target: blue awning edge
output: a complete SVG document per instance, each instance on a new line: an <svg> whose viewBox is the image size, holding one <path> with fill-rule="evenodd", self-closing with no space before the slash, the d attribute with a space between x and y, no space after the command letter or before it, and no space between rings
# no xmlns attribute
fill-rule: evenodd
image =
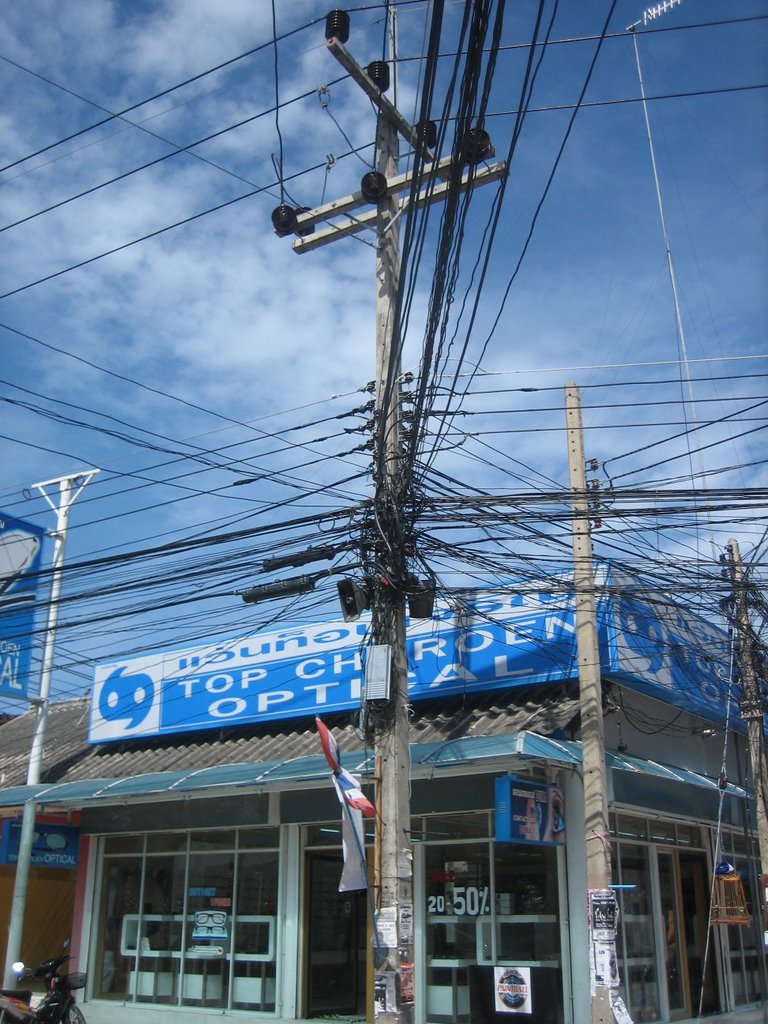
<svg viewBox="0 0 768 1024"><path fill-rule="evenodd" d="M29 802L71 808L129 802L150 797L171 799L192 794L202 795L250 788L257 791L282 788L298 782L318 782L329 779L328 766L323 756L304 756L285 760L259 763L241 762L181 771L148 773L143 775L18 786L0 790L0 808L20 807ZM577 769L582 763L581 742L542 736L529 730L498 736L461 737L430 744L414 744L410 747L413 777L433 778L436 772L471 766L491 772L505 770L527 761L543 761ZM698 772L610 750L605 756L608 770L634 773L714 791L720 790L719 781ZM364 781L372 781L375 761L369 751L347 753L343 765ZM728 795L743 798L747 795L743 788L728 782L723 791Z"/></svg>

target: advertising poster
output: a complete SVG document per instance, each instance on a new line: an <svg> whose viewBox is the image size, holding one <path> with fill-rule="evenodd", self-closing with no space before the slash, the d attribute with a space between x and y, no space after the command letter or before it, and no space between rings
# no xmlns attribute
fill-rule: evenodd
<svg viewBox="0 0 768 1024"><path fill-rule="evenodd" d="M398 990L396 973L392 971L383 971L375 973L374 988L374 1016L378 1017L382 1015L397 1012L398 1008L397 994Z"/></svg>
<svg viewBox="0 0 768 1024"><path fill-rule="evenodd" d="M531 986L531 972L529 967L494 967L495 1005L496 1012L514 1014L533 1014L533 1008Z"/></svg>
<svg viewBox="0 0 768 1024"><path fill-rule="evenodd" d="M616 935L618 916L618 906L615 894L612 890L591 890L588 895L589 905L590 955L591 987L593 993L596 988L619 988L619 976L616 949Z"/></svg>
<svg viewBox="0 0 768 1024"><path fill-rule="evenodd" d="M496 779L496 837L497 841L561 845L565 844L565 813L563 793L559 787L534 784L506 776Z"/></svg>
<svg viewBox="0 0 768 1024"><path fill-rule="evenodd" d="M403 1005L414 1003L414 967L413 963L404 963L401 964L401 1001Z"/></svg>

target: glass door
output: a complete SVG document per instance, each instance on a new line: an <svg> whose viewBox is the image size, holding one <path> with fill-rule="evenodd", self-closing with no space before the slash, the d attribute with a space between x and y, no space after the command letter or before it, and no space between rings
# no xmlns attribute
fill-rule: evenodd
<svg viewBox="0 0 768 1024"><path fill-rule="evenodd" d="M621 843L617 863L621 887L618 892L620 912L619 921L620 925L619 946L622 959L620 972L625 986L625 998L632 1019L638 1023L658 1020L660 1015L660 999L653 916L652 881L649 859L649 847L639 844Z"/></svg>
<svg viewBox="0 0 768 1024"><path fill-rule="evenodd" d="M691 1014L698 1015L700 1002L702 1014L714 1012L719 1006L715 961L715 947L710 943L705 972L705 958L710 891L710 878L704 854L680 851L678 855L680 874L682 905L685 933L685 964L692 1001Z"/></svg>
<svg viewBox="0 0 768 1024"><path fill-rule="evenodd" d="M308 853L307 858L307 911L306 982L305 997L307 1018L365 1014L366 979L366 922L367 906L364 892L338 893L338 886L343 866L342 855L329 851Z"/></svg>
<svg viewBox="0 0 768 1024"><path fill-rule="evenodd" d="M703 1014L716 1011L719 1005L714 948L710 948L705 971L705 952L706 948L709 900L709 875L704 854L691 851L658 851L659 887L663 916L662 924L665 941L666 978L670 1015L672 1019L698 1015L700 1003Z"/></svg>
<svg viewBox="0 0 768 1024"><path fill-rule="evenodd" d="M658 854L659 889L662 912L662 925L665 947L665 968L668 1004L671 1019L689 1016L688 1010L689 1002L687 987L687 972L684 968L685 958L685 926L677 877L674 851L664 852L660 850Z"/></svg>

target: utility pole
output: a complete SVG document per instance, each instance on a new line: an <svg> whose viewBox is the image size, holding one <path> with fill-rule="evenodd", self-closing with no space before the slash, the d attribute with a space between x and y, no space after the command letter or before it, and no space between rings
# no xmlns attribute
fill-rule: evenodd
<svg viewBox="0 0 768 1024"><path fill-rule="evenodd" d="M584 452L582 419L579 389L572 383L567 383L565 395L571 501L573 513L572 526L573 568L581 720L587 887L590 900L591 964L593 975L591 1006L591 1024L613 1024L609 980L600 974L601 963L596 963L598 930L608 933L611 925L598 929L595 916L601 898L603 906L615 906L610 888L612 870L606 790L606 776L601 677L597 627L594 570Z"/></svg>
<svg viewBox="0 0 768 1024"><path fill-rule="evenodd" d="M761 864L759 873L768 873L768 776L764 730L766 706L759 693L752 654L752 630L750 625L747 595L747 585L738 542L734 539L729 539L727 546L729 554L735 616L737 631L742 690L741 713L747 725L748 748L755 800L758 847Z"/></svg>
<svg viewBox="0 0 768 1024"><path fill-rule="evenodd" d="M427 169L419 174L418 184L428 177L449 178L453 158L434 161L419 130L410 125L386 97L390 67L380 60L363 69L345 48L349 33L349 16L337 9L326 18L327 49L378 108L375 169L363 177L360 191L310 210L296 210L283 203L273 211L272 220L277 235L297 234L293 251L304 253L341 238L374 228L376 235L376 424L374 505L377 527L375 565L386 567L385 582L376 579L371 587L372 643L391 651L388 699L376 701L371 713L377 769L376 868L377 922L381 951L376 964L376 1024L412 1024L414 1011L412 847L410 829L410 759L407 680L405 595L406 573L405 539L400 529L407 482L403 479L400 427L400 343L396 322L400 272L399 225L401 216L448 195L449 183L432 184L416 193L413 172L398 174L399 137L424 155ZM495 181L506 175L506 163L502 161L465 172L457 185L462 190ZM395 5L389 5L389 58L396 60ZM399 196L405 191L413 194L412 201Z"/></svg>
<svg viewBox="0 0 768 1024"><path fill-rule="evenodd" d="M53 663L67 528L70 508L98 470L90 470L34 484L57 515L52 564L52 579L39 692L33 703L37 707L27 775L27 785L39 784L42 768ZM9 925L3 986L13 988L16 980L11 967L20 957L30 865L35 828L36 808L34 801L28 801L24 806ZM59 488L58 505L52 501L45 489L57 484Z"/></svg>

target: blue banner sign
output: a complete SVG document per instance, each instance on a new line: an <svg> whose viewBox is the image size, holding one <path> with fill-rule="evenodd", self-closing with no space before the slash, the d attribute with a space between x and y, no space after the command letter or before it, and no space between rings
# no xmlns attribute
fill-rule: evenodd
<svg viewBox="0 0 768 1024"><path fill-rule="evenodd" d="M360 707L368 621L348 622L333 621L257 635L252 638L147 655L97 665L95 673L89 739L96 743L309 716ZM437 607L433 619L412 621L408 627L409 700L415 700L557 682L577 677L577 657L572 589L568 576L551 576L521 590L507 587L476 591L459 606ZM662 624L659 605L648 606L622 591L617 602L606 569L598 570L598 615L602 673L673 702L678 694L692 697L699 686L698 705L714 711L708 693L719 683L714 656L703 678L698 675L701 659L676 649L685 636L698 635L693 623L685 634L677 623Z"/></svg>
<svg viewBox="0 0 768 1024"><path fill-rule="evenodd" d="M0 696L28 699L31 691L30 669L37 588L45 529L0 513Z"/></svg>
<svg viewBox="0 0 768 1024"><path fill-rule="evenodd" d="M79 843L79 829L74 826L37 822L35 826L30 862L32 866L56 868L76 868L78 863ZM21 831L21 822L13 819L4 819L0 832L0 864L15 864L18 860Z"/></svg>
<svg viewBox="0 0 768 1024"><path fill-rule="evenodd" d="M649 595L645 589L639 594L637 586L613 570L611 574L610 601L606 609L609 617L610 678L681 708L721 722L727 717L726 701L730 686L728 637L724 630L658 595Z"/></svg>

